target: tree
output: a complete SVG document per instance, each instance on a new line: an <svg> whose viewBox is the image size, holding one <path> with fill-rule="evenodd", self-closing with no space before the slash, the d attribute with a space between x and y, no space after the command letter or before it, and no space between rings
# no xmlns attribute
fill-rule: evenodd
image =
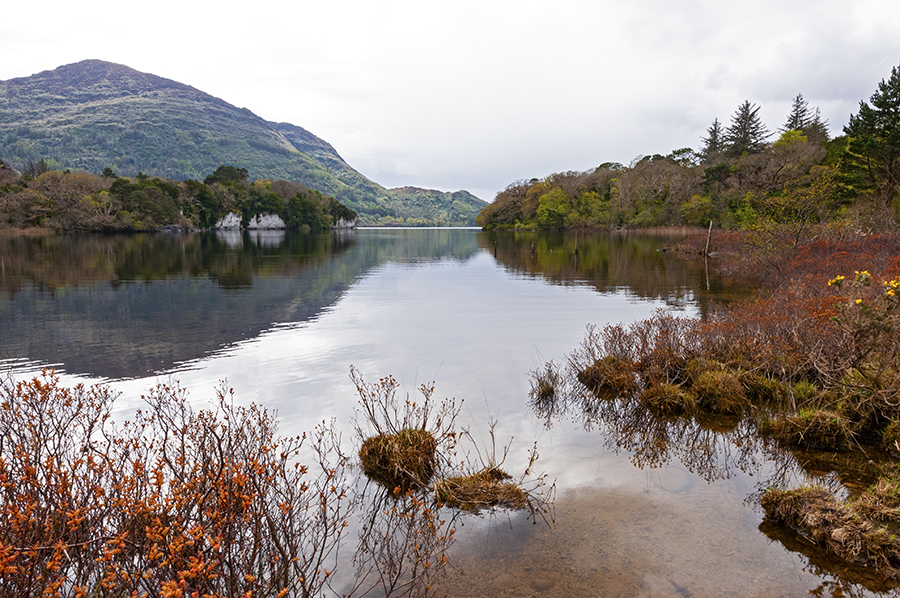
<svg viewBox="0 0 900 598"><path fill-rule="evenodd" d="M809 122L804 129L804 133L808 138L811 143L820 144L825 144L831 139L828 130L828 120L821 120L820 109L816 108Z"/></svg>
<svg viewBox="0 0 900 598"><path fill-rule="evenodd" d="M42 158L36 163L30 160L26 165L23 175L29 179L33 179L49 171L50 169L45 160Z"/></svg>
<svg viewBox="0 0 900 598"><path fill-rule="evenodd" d="M571 210L571 205L570 198L562 189L555 187L550 191L540 196L537 211L536 209L537 223L538 227L542 229L560 229L565 226L566 216Z"/></svg>
<svg viewBox="0 0 900 598"><path fill-rule="evenodd" d="M848 125L844 126L844 131L850 138L848 150L851 166L862 170L877 202L883 207L888 207L900 188L900 68L893 66L890 79L881 81L876 92L870 98L871 106L864 101L860 102L859 114L851 115Z"/></svg>
<svg viewBox="0 0 900 598"><path fill-rule="evenodd" d="M105 167L102 172L102 176L105 178L117 178L117 175L114 170L110 167Z"/></svg>
<svg viewBox="0 0 900 598"><path fill-rule="evenodd" d="M724 147L722 124L716 118L712 124L707 130L707 137L701 139L702 145L698 153L702 158L704 162L708 162L720 154Z"/></svg>
<svg viewBox="0 0 900 598"><path fill-rule="evenodd" d="M235 181L246 181L249 175L248 169L244 168L239 169L233 166L220 165L213 173L204 179L204 184L209 185L216 183L227 183Z"/></svg>
<svg viewBox="0 0 900 598"><path fill-rule="evenodd" d="M811 119L809 112L808 101L804 99L801 93L798 93L793 102L791 111L784 125L778 130L783 133L791 130L804 132Z"/></svg>
<svg viewBox="0 0 900 598"><path fill-rule="evenodd" d="M771 134L762 122L758 114L760 108L748 100L741 104L733 116L731 124L726 130L723 136L725 152L728 156L734 158L739 157L745 152L751 154L763 151L767 145L766 140Z"/></svg>
<svg viewBox="0 0 900 598"><path fill-rule="evenodd" d="M687 167L696 166L702 158L702 156L698 154L691 148L680 148L673 151L664 158L679 165Z"/></svg>
<svg viewBox="0 0 900 598"><path fill-rule="evenodd" d="M811 144L820 145L826 143L829 139L827 121L822 120L819 108L810 109L807 101L798 93L793 102L791 111L784 125L778 129L783 133L793 130L798 131L808 138Z"/></svg>

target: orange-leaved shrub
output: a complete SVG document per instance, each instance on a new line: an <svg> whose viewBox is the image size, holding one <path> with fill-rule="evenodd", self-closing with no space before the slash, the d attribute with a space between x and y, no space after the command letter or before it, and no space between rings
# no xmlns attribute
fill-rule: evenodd
<svg viewBox="0 0 900 598"><path fill-rule="evenodd" d="M274 415L258 406L235 406L226 388L219 389L214 409L192 409L182 388L160 385L145 398L148 407L122 426L113 425L110 415L115 395L105 386L65 388L51 371L33 380L4 383L0 397L0 596L321 596L350 512L344 462L328 463L328 453L334 448L332 430L320 426L311 437L279 438ZM308 444L316 470L312 471L297 459Z"/></svg>

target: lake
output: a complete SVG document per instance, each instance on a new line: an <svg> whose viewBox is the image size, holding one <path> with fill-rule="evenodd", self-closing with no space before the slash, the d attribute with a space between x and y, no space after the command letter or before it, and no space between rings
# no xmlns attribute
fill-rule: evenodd
<svg viewBox="0 0 900 598"><path fill-rule="evenodd" d="M0 237L0 370L19 378L53 366L65 382L106 382L122 393L114 416L128 419L155 382L177 380L200 406L213 397L218 382L225 379L240 403L255 402L278 411L282 434L300 433L331 417L349 440L357 395L348 373L352 365L370 382L392 374L411 395L421 383L435 381L436 395L463 400L459 424L484 438L494 418L498 440L511 443L504 468L518 476L528 464L528 450L537 442L537 465L557 485L552 525L531 522L523 513L504 512L462 518L450 556L454 568L445 590L459 596L716 596L877 595L885 589L863 572L847 570L787 533L765 528L756 496L773 478L828 481L834 476L759 444L745 425L735 421L635 421L629 413L545 412L530 403L530 372L551 360L561 362L583 340L587 324L630 323L661 309L699 317L715 304L745 297L749 291L722 279L707 264L665 250L681 237L632 233L586 234L488 233L472 229L364 229L313 236L277 232L164 235Z"/></svg>

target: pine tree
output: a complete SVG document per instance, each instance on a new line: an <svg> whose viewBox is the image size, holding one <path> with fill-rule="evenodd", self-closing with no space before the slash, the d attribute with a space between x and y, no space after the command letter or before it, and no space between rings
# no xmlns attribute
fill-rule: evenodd
<svg viewBox="0 0 900 598"><path fill-rule="evenodd" d="M815 144L824 144L829 140L828 125L827 121L822 121L819 108L810 109L808 101L803 98L802 94L798 94L793 101L791 111L784 125L778 129L783 133L792 130L800 131L803 135L807 137L809 142Z"/></svg>
<svg viewBox="0 0 900 598"><path fill-rule="evenodd" d="M802 94L798 93L793 102L791 111L785 124L778 130L783 133L790 130L794 130L803 132L811 121L809 111L808 102L803 98Z"/></svg>
<svg viewBox="0 0 900 598"><path fill-rule="evenodd" d="M825 144L831 139L828 131L828 120L822 121L819 108L816 108L809 122L804 128L803 132L807 137L810 143Z"/></svg>
<svg viewBox="0 0 900 598"><path fill-rule="evenodd" d="M702 145L698 153L702 158L704 162L709 162L719 155L723 149L723 133L721 123L716 118L707 131L707 137L701 138Z"/></svg>
<svg viewBox="0 0 900 598"><path fill-rule="evenodd" d="M847 166L864 172L870 186L883 207L889 207L893 198L900 190L900 69L894 67L888 80L882 80L877 90L870 98L871 106L864 101L860 102L859 114L851 115L848 125L844 126L844 131L850 138L849 142Z"/></svg>
<svg viewBox="0 0 900 598"><path fill-rule="evenodd" d="M760 108L748 100L741 104L733 116L731 124L725 131L722 139L726 155L735 158L739 157L745 152L749 154L762 152L767 146L767 139L771 134L762 122L758 114Z"/></svg>

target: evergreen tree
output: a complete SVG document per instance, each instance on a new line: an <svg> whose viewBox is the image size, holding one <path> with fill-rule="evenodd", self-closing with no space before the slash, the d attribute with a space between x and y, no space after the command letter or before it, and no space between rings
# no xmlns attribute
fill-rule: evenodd
<svg viewBox="0 0 900 598"><path fill-rule="evenodd" d="M804 128L803 131L810 143L823 144L827 143L830 139L827 120L822 121L819 108L816 108L810 120Z"/></svg>
<svg viewBox="0 0 900 598"><path fill-rule="evenodd" d="M900 69L894 67L888 80L882 80L877 90L870 98L871 106L864 101L860 102L859 114L851 115L848 125L844 126L844 131L850 138L846 163L849 168L857 168L865 173L868 184L884 207L889 207L893 198L900 190Z"/></svg>
<svg viewBox="0 0 900 598"><path fill-rule="evenodd" d="M24 176L28 179L34 179L50 170L49 166L45 160L42 157L37 163L30 161L25 165Z"/></svg>
<svg viewBox="0 0 900 598"><path fill-rule="evenodd" d="M804 132L811 120L809 112L808 102L803 98L802 94L798 93L793 102L791 111L785 124L778 130L783 133L792 130Z"/></svg>
<svg viewBox="0 0 900 598"><path fill-rule="evenodd" d="M771 134L762 122L758 114L760 108L748 100L741 104L733 116L731 124L725 131L723 137L723 143L726 155L735 158L739 157L745 152L750 154L762 152L767 146L766 140Z"/></svg>
<svg viewBox="0 0 900 598"><path fill-rule="evenodd" d="M813 144L824 144L829 140L828 123L822 120L819 108L810 109L808 102L799 92L793 101L791 111L784 125L778 129L782 133L792 130L800 131Z"/></svg>
<svg viewBox="0 0 900 598"><path fill-rule="evenodd" d="M707 130L707 137L701 138L702 145L699 152L704 162L708 162L715 158L724 149L723 134L721 123L716 118L712 124Z"/></svg>

